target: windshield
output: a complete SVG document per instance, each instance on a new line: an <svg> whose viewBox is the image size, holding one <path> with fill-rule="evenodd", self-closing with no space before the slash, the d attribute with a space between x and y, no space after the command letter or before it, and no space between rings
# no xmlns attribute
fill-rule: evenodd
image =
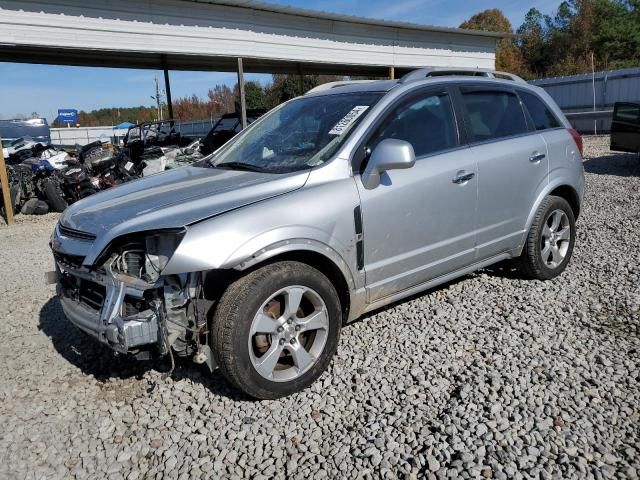
<svg viewBox="0 0 640 480"><path fill-rule="evenodd" d="M382 97L383 93L374 92L336 94L294 99L271 111L244 133L231 141L209 159L210 164L216 167L242 169L273 173L282 173L311 168L321 164L330 159L355 126L364 118L372 106Z"/></svg>

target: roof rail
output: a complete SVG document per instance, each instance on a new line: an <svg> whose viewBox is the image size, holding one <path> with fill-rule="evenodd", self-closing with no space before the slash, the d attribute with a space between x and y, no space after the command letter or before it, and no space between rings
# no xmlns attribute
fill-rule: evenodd
<svg viewBox="0 0 640 480"><path fill-rule="evenodd" d="M376 80L345 80L339 81L329 82L319 85L306 92L307 94L312 93L328 90L339 87L351 85L355 84L366 83L374 82Z"/></svg>
<svg viewBox="0 0 640 480"><path fill-rule="evenodd" d="M430 77L441 76L478 76L487 78L491 78L507 80L518 82L527 83L520 77L510 73L486 69L462 67L461 68L441 67L426 67L414 70L406 74L400 79L400 83L405 83Z"/></svg>

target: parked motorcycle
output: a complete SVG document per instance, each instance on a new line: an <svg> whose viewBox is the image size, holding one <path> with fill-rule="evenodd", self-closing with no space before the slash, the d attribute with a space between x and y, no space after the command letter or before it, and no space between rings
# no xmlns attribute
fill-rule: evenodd
<svg viewBox="0 0 640 480"><path fill-rule="evenodd" d="M24 196L28 199L35 198L46 201L52 211L61 212L70 204L98 191L92 184L85 167L64 152L52 151L49 155L46 151L38 159L34 158L27 160L18 166L22 174ZM28 179L24 167L31 167L31 174Z"/></svg>
<svg viewBox="0 0 640 480"><path fill-rule="evenodd" d="M62 183L61 187L69 204L91 195L97 192L99 188L99 179L91 177L86 166L79 163L71 165L67 168L59 173Z"/></svg>
<svg viewBox="0 0 640 480"><path fill-rule="evenodd" d="M137 178L142 174L142 162L134 162L123 152L114 152L104 147L100 141L97 141L84 146L77 146L78 160L87 168L87 172L92 178L93 185L99 189L109 188L121 183Z"/></svg>
<svg viewBox="0 0 640 480"><path fill-rule="evenodd" d="M33 173L31 181L34 189L35 196L40 199L46 201L52 211L57 212L61 212L65 210L68 205L67 201L61 187L61 181L56 168L48 159L43 159L36 162L31 163L32 173Z"/></svg>

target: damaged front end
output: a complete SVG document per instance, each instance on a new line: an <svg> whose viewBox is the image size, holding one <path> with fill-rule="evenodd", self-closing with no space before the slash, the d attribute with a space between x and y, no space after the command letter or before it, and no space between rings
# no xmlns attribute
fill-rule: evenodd
<svg viewBox="0 0 640 480"><path fill-rule="evenodd" d="M83 265L84 256L65 253L80 241L91 241L91 234L76 231L57 225L51 247L56 263L56 283L61 305L68 319L80 329L120 354L130 354L139 359L149 359L156 355L175 354L191 358L198 363L206 363L212 371L215 365L209 348L206 313L210 305L203 297L204 274L200 272L163 276L162 271L185 234L185 229L165 230L120 238L115 241L99 256L92 266Z"/></svg>

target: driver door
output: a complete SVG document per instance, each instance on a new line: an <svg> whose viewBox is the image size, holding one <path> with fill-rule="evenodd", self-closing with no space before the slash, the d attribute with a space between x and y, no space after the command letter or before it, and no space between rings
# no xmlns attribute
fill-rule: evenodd
<svg viewBox="0 0 640 480"><path fill-rule="evenodd" d="M389 296L470 264L474 262L477 190L477 165L467 148L460 141L452 98L446 88L422 90L400 100L379 123L365 143L365 151L371 152L382 139L389 138L404 140L412 144L416 157L415 166L405 170L393 170L382 173L380 185L371 189L365 188L358 174L356 181L361 200L364 263L367 293L369 303Z"/></svg>

